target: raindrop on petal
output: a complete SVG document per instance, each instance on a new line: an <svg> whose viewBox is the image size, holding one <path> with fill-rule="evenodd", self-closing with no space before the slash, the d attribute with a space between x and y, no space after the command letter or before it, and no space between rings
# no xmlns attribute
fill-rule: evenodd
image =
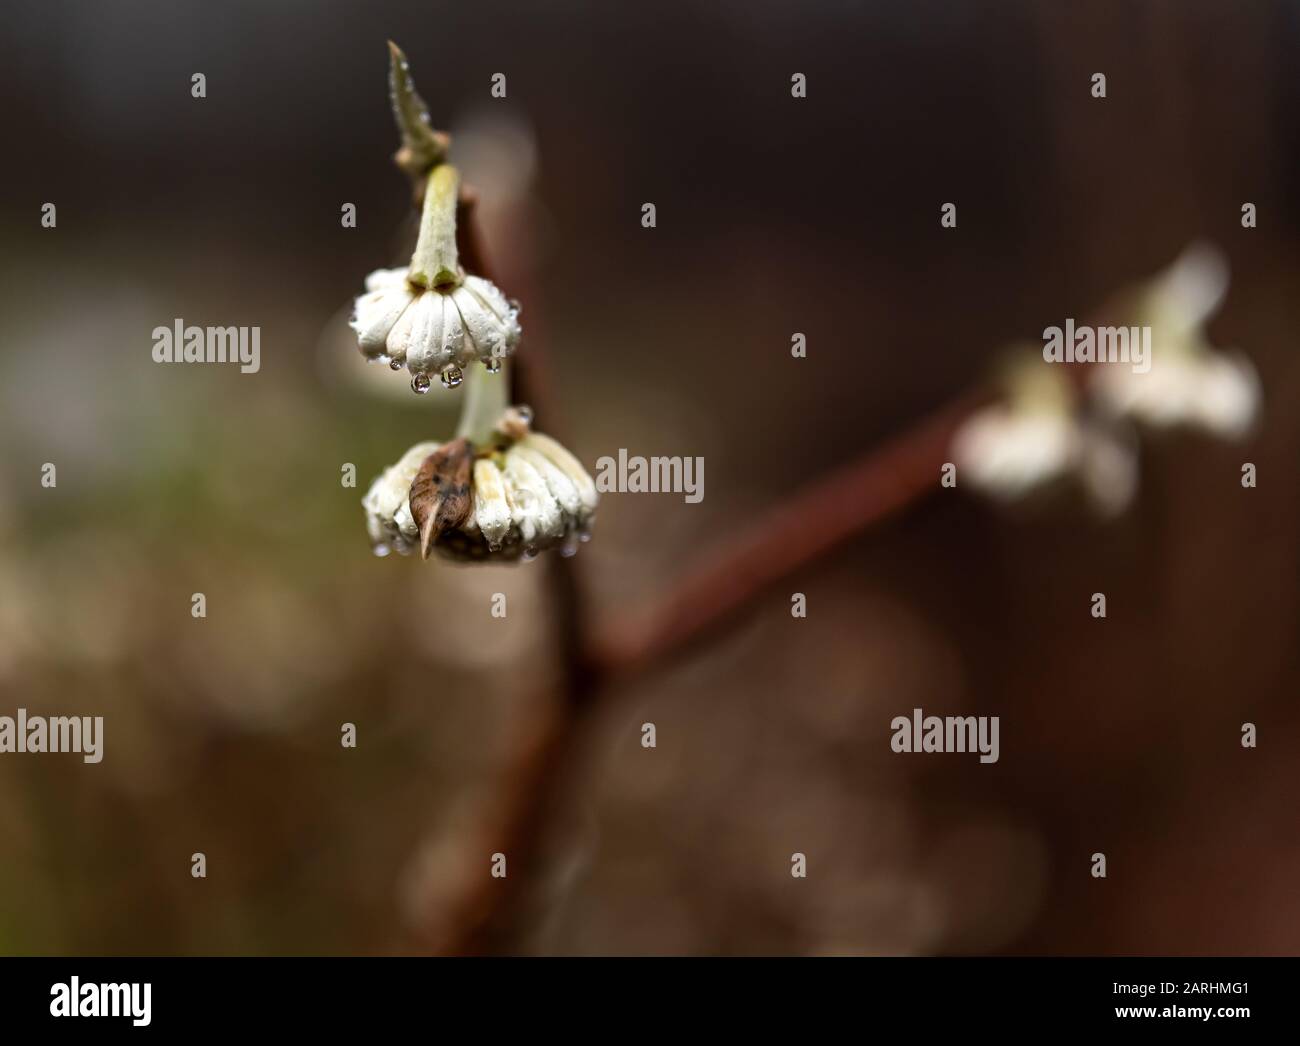
<svg viewBox="0 0 1300 1046"><path fill-rule="evenodd" d="M411 382L411 386L414 392L421 395L425 394L429 391L431 384L431 378L426 374L421 373L413 376Z"/></svg>
<svg viewBox="0 0 1300 1046"><path fill-rule="evenodd" d="M449 365L441 371L440 377L442 385L446 388L450 389L459 386L463 379L463 373L460 367L453 365Z"/></svg>

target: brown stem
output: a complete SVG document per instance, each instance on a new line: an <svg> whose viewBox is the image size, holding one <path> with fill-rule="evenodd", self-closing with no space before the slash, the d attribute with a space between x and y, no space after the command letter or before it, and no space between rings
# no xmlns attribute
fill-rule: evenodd
<svg viewBox="0 0 1300 1046"><path fill-rule="evenodd" d="M745 539L680 580L654 611L625 625L612 626L583 646L581 601L569 560L552 560L554 591L560 602L565 671L564 695L525 736L507 770L499 806L478 844L478 854L506 853L510 872L504 881L480 876L456 913L457 925L447 950L460 955L506 950L542 876L544 834L578 751L583 725L609 685L683 654L730 623L758 595L822 557L865 528L940 490L940 471L956 428L989 396L982 392L965 395L881 448L830 474L761 521Z"/></svg>
<svg viewBox="0 0 1300 1046"><path fill-rule="evenodd" d="M554 690L532 696L527 706L536 718L521 729L505 772L497 806L475 843L476 863L487 869L489 855L502 852L508 861L505 879L493 879L484 874L467 881L465 895L455 904L450 932L439 942L442 950L452 954L481 954L507 949L530 891L543 879L543 841L555 801L580 734L579 725L599 685L586 655L582 588L570 557L550 556L546 565L555 615L560 675L557 700ZM543 379L545 356L533 324L526 354L517 354L513 362L514 402L529 403L550 431L557 431ZM497 282L486 256L472 189L462 193L460 251L466 270Z"/></svg>
<svg viewBox="0 0 1300 1046"><path fill-rule="evenodd" d="M544 836L578 749L584 723L610 685L670 662L733 623L756 597L816 562L855 535L937 491L955 430L992 395L982 388L957 398L900 436L822 478L762 519L748 534L677 581L653 610L587 637L582 594L571 560L552 556L550 582L556 602L562 671L559 700L544 694L532 705L540 719L523 734L507 767L498 806L479 838L475 864L487 867L486 854L505 853L509 871L505 880L477 876L454 911L454 928L445 950L462 955L509 949L531 893L542 878ZM516 400L536 404L543 398L541 353L531 343L532 367L516 368ZM466 230L462 251L471 272L489 273L471 206L460 226Z"/></svg>
<svg viewBox="0 0 1300 1046"><path fill-rule="evenodd" d="M756 597L826 555L865 528L887 518L929 493L940 491L941 467L949 458L949 448L956 429L988 396L982 392L965 395L889 443L830 473L765 516L749 533L705 560L675 584L648 614L604 628L592 641L590 657L599 678L625 678L693 649L733 621Z"/></svg>

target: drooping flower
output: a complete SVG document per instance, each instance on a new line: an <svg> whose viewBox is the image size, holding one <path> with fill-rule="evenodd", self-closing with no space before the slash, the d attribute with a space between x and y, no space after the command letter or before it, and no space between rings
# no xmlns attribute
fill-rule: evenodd
<svg viewBox="0 0 1300 1046"><path fill-rule="evenodd" d="M406 367L412 375L412 386L417 392L427 390L436 374L448 388L461 384L463 369L478 360L494 371L505 356L511 355L520 338L519 308L509 303L491 281L465 274L460 284L425 289L410 282L408 268L374 271L366 278L367 293L358 298L352 324L362 353L370 359L387 361L395 371Z"/></svg>
<svg viewBox="0 0 1300 1046"><path fill-rule="evenodd" d="M1121 433L1083 418L1078 409L1077 398L1065 373L1029 346L1009 363L1005 377L1006 397L972 414L954 436L951 450L958 472L958 484L965 482L1000 501L1017 501L1061 481L1077 482L1102 515L1115 515L1130 504L1137 484L1137 454Z"/></svg>
<svg viewBox="0 0 1300 1046"><path fill-rule="evenodd" d="M455 560L519 560L555 546L570 554L587 535L599 498L593 480L576 458L553 438L530 431L530 418L521 407L505 413L491 440L480 446L463 437L444 444L429 442L417 444L378 477L363 500L371 542L379 555L393 549L404 555L419 547L426 556L431 549Z"/></svg>
<svg viewBox="0 0 1300 1046"><path fill-rule="evenodd" d="M366 293L357 299L351 323L362 353L369 359L387 361L394 370L408 369L414 391L427 392L436 374L447 388L461 384L466 366L478 361L495 373L520 341L519 307L509 302L491 281L465 272L459 264L456 240L456 213L459 197L459 175L451 165L441 162L428 173L419 237L408 267L376 270L366 278Z"/></svg>
<svg viewBox="0 0 1300 1046"><path fill-rule="evenodd" d="M1160 428L1195 427L1223 438L1240 438L1250 431L1258 414L1261 397L1260 379L1252 363L1240 353L1219 352L1211 347L1203 326L1224 299L1228 282L1227 261L1215 250L1205 245L1193 245L1135 296L1133 303L1135 322L1152 327L1151 367L1145 373L1117 367L1102 368L1093 376L1090 388L1103 412Z"/></svg>

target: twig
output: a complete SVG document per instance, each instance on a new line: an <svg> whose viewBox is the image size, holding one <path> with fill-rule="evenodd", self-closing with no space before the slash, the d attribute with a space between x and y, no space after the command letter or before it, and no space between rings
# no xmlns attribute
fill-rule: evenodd
<svg viewBox="0 0 1300 1046"><path fill-rule="evenodd" d="M589 656L598 676L606 682L631 676L691 650L734 620L758 596L821 558L865 528L883 520L940 487L941 467L950 457L949 448L958 426L989 397L984 391L967 394L885 445L834 471L767 515L744 537L707 559L673 586L650 612L604 629L593 639Z"/></svg>
<svg viewBox="0 0 1300 1046"><path fill-rule="evenodd" d="M579 734L578 723L598 689L598 679L586 654L583 593L571 558L550 555L547 566L559 653L559 700L553 691L530 695L528 709L533 720L522 727L506 769L498 805L475 845L486 869L488 854L506 854L508 873L503 880L478 875L467 882L466 894L455 906L450 930L440 942L442 950L452 954L484 954L507 945L518 907L526 900L528 888L539 882L542 842L550 811L548 803L556 794ZM526 361L518 354L513 362L514 402L530 404L552 432L556 431L545 380L544 349L535 334L530 337ZM461 253L467 269L496 282L484 246L472 189L461 194Z"/></svg>
<svg viewBox="0 0 1300 1046"><path fill-rule="evenodd" d="M610 685L683 654L731 623L755 597L821 558L864 529L891 516L940 487L940 466L946 461L954 430L990 395L982 390L963 396L881 448L832 473L767 516L740 542L710 559L675 585L654 610L586 638L581 589L570 560L552 556L551 586L557 603L563 670L561 698L543 694L536 703L540 720L523 735L506 770L499 807L478 840L479 854L507 854L509 872L506 879L476 878L454 914L456 923L445 949L456 954L480 954L507 948L530 892L540 882L545 829L588 718ZM527 376L538 373L516 371L519 398L534 396Z"/></svg>

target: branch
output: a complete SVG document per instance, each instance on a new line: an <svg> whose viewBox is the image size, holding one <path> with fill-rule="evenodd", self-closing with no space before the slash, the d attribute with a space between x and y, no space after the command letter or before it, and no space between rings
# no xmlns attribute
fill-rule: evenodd
<svg viewBox="0 0 1300 1046"><path fill-rule="evenodd" d="M599 676L607 680L623 679L686 653L726 628L759 596L818 561L863 530L890 517L939 488L941 467L949 459L952 436L972 411L990 398L986 392L967 393L883 446L834 471L768 514L744 537L705 560L672 587L647 614L604 628L593 641L590 656Z"/></svg>

